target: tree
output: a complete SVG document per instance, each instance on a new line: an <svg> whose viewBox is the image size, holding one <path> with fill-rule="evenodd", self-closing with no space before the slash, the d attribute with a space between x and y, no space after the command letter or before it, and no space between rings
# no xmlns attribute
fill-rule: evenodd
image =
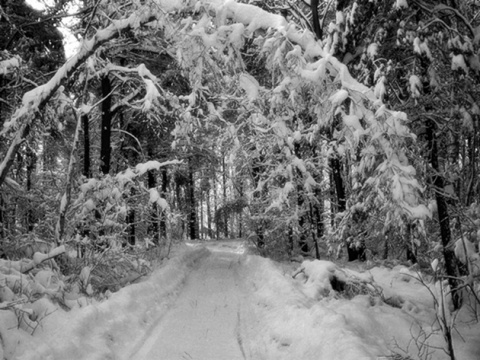
<svg viewBox="0 0 480 360"><path fill-rule="evenodd" d="M404 113L389 110L372 89L354 79L345 65L323 47L310 32L303 32L280 15L269 13L253 5L229 2L225 4L201 4L196 7L174 3L165 4L161 11L152 4L129 3L104 9L114 20L92 14L92 22L100 28L84 42L77 55L61 67L48 82L23 96L23 103L12 115L8 129L9 146L0 169L0 185L4 182L13 160L30 128L38 122L35 113L55 103L56 90L71 91L70 96L79 98L85 94L76 90L90 73L89 88L96 90L95 83L99 77L107 89L100 94L93 92L83 113L98 123L102 117L92 105L101 104L103 114L113 115L115 139L110 137L110 146L117 147L131 131L115 124L115 107L120 106L126 119L151 122L151 132L168 143L170 139L161 136L162 124L171 119L174 139L171 156L185 159L184 168L171 173L176 185L176 200L186 199L186 185L191 193L190 219L198 219L198 197L196 192L203 166L196 156L206 149L214 148L215 158L240 162L229 169L236 171L230 179L225 178L225 190L238 175L243 179L244 196L249 204L251 229L257 233L258 244L275 251L286 252L294 246L306 250L315 233L309 230L315 219L308 215L312 206L323 205L318 195L327 193L322 185L328 177L321 169L333 168L339 207L335 236L328 245L335 247L355 213L374 209L385 218L423 218L429 214L420 197L422 188L410 163L408 151L415 138ZM99 179L91 179L79 186L77 201L94 201L94 209L102 206L104 225L122 221L121 209L125 202L116 196L117 191L129 198L146 195L141 179L145 175L144 166L123 162L119 152L107 161L107 147L105 142L102 167L115 162L116 168L102 169ZM168 70L163 73L154 58L164 56L172 66L180 89L167 85ZM231 214L245 207L239 199L228 199L228 204L222 204ZM149 188L150 200L166 208L156 189ZM140 131L136 137L141 148L150 141ZM87 214L85 208L76 203L82 216ZM254 72L252 63L257 63L260 67ZM160 53L153 50L164 47Z"/></svg>
<svg viewBox="0 0 480 360"><path fill-rule="evenodd" d="M378 6L366 1L345 1L337 3L336 19L329 27L330 31L326 38L326 43L332 54L343 60L354 75L365 84L374 88L376 94L382 102L407 113L410 120L408 125L420 140L418 150L409 154L419 171L426 166L427 172L422 175L429 186L429 194L434 199L446 273L452 289L458 288L455 260L452 250L451 210L457 213L470 205L473 181L466 182L466 187L459 180L463 173L468 179L476 169L473 164L476 157L475 143L469 139L476 134L475 120L478 116L478 106L470 95L478 92L480 64L477 52L479 43L475 24L478 7L474 2L437 1L387 1ZM455 305L459 307L459 299L454 295ZM404 222L405 218L400 218L400 223ZM406 229L410 226L406 220ZM333 9L330 16L333 19Z"/></svg>

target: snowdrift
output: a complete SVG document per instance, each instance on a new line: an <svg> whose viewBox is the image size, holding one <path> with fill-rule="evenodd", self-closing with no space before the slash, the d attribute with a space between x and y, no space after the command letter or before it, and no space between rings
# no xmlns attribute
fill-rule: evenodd
<svg viewBox="0 0 480 360"><path fill-rule="evenodd" d="M329 261L304 261L296 272L261 257L249 256L243 259L242 270L251 299L250 310L243 313L247 340L250 359L325 359L332 360L387 359L395 357L399 359L423 359L431 352L434 359L450 359L444 352L445 344L436 323L432 297L428 288L416 279L419 275L403 266L398 266L392 269L376 268L364 273L342 268ZM480 335L480 328L477 323L474 327L458 323L458 329L466 341L456 337L458 359L476 359L480 353L480 347L474 339Z"/></svg>
<svg viewBox="0 0 480 360"><path fill-rule="evenodd" d="M431 358L437 360L449 359L443 350L445 343L438 324L434 305L435 284L405 266L375 267L367 271L349 268L327 261L304 261L296 270L291 264L279 263L258 256L243 254L244 248L235 243L231 245L222 243L210 251L202 244L189 247L184 246L176 256L166 262L141 283L130 285L117 292L101 303L97 302L66 312L60 309L44 297L32 305L45 310L48 315L38 322L32 336L23 329L15 311L0 311L0 332L3 352L0 358L29 360L52 359L130 359L149 339L153 330L176 303L181 292L185 298L184 283L192 276L201 277L206 272L191 273L201 266L216 261L206 261L207 257L238 256L238 261L230 268L207 268L211 271L233 271L242 295L233 342L240 344L245 359L326 360L391 359L422 359ZM456 316L457 331L454 341L457 359L478 360L480 325L472 321L472 308L466 308ZM225 302L229 301L226 292L219 294ZM192 294L191 303L197 301ZM189 303L189 299L183 298L183 302Z"/></svg>
<svg viewBox="0 0 480 360"><path fill-rule="evenodd" d="M196 248L185 252L169 261L162 267L153 272L146 281L128 286L115 293L106 301L92 304L66 312L60 309L44 298L40 300L48 313L36 327L33 336L22 330L14 312L0 311L0 334L3 340L3 354L0 352L0 358L29 360L52 359L62 360L67 359L127 359L130 351L137 346L135 342L141 338L152 324L158 321L168 309L189 273L193 270L200 259L208 255L209 251L204 248Z"/></svg>

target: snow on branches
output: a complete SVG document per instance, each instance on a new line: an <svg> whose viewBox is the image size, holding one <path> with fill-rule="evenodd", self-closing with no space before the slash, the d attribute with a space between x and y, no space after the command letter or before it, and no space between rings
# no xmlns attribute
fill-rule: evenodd
<svg viewBox="0 0 480 360"><path fill-rule="evenodd" d="M76 211L71 223L76 224L91 222L95 224L94 228L99 228L120 229L125 226L124 221L127 211L127 203L131 189L134 188L137 198L145 199L143 205L153 204L157 204L161 211L168 211L168 203L162 194L160 194L156 188L147 189L140 179L141 176L152 170L158 170L162 167L182 164L181 161L174 160L162 162L153 160L138 164L134 167L130 167L114 176L106 176L101 179L90 178L85 180L85 182L78 187L80 191L72 207ZM141 206L142 200L136 200L139 206ZM98 214L102 214L99 220Z"/></svg>
<svg viewBox="0 0 480 360"><path fill-rule="evenodd" d="M330 144L325 145L346 153L355 154L359 148L363 156L355 157L354 171L363 181L365 194L374 191L384 204L391 203L392 207L399 207L403 213L414 218L422 218L431 214L419 201L419 195L423 189L416 179L415 169L409 165L405 151L408 141L414 141L415 137L406 125L407 118L404 113L390 111L383 104L384 82L380 82L375 90L367 87L357 81L352 77L344 64L324 51L321 44L308 32L302 32L292 24L286 24L280 16L267 14L258 8L258 14L266 15L252 17L252 5L234 4L230 2L219 8L218 13L229 16L232 21L238 21L255 30L262 29L271 31L256 40L266 58L267 66L273 74L278 74L277 84L272 95L270 100L274 107L270 111L289 114L283 121L291 124L291 117L302 111L301 106L313 110L311 114L317 121L319 126L312 127L296 140L290 141L295 130L289 126L285 127L286 131L278 132L278 127L272 127L277 136L285 137L284 143L290 147L289 154L293 151L294 142L305 139L314 139L310 134L332 124L338 117L344 126L337 131ZM291 187L283 186L283 190L278 192L279 196L274 202L278 206L279 200L291 191ZM417 41L418 50L429 55L428 45L424 42ZM305 92L320 101L305 102ZM418 82L412 81L412 91L418 92ZM287 154L287 161L292 162L295 157ZM321 58L312 63L313 56ZM278 123L279 119L275 119L273 124Z"/></svg>
<svg viewBox="0 0 480 360"><path fill-rule="evenodd" d="M259 113L268 114L266 123L260 126L252 120L251 130L259 139L259 149L268 146L279 147L285 162L277 167L268 177L272 181L277 176L283 177L286 182L271 189L272 199L270 208L281 208L295 188L291 186L294 176L301 176L304 188L310 193L315 182L304 180L314 178L313 173L319 165L302 158L302 171L295 164L295 147L304 142L323 148L327 156L347 156L354 160L352 167L354 175L361 185L358 189L369 199L374 193L382 207L389 206L407 217L420 218L431 215L428 209L420 203L420 193L424 190L416 179L415 171L408 163L406 152L409 142L415 141L415 137L406 125L407 119L405 113L390 111L383 103L386 91L386 77L379 74L375 88L370 88L355 80L345 65L335 57L308 31L302 31L279 15L269 13L253 5L228 2L205 2L206 7L215 11L201 14L196 24L191 18L183 30L187 41L179 46L179 53L184 67L190 71L193 87L186 114L176 126L176 134L186 133L180 129L192 129L192 110L206 94L221 90L224 98L235 96L237 89L231 87L235 78L246 95L244 106L252 110L252 118L258 118ZM254 45L265 60L265 67L272 77L271 88L260 86L260 79L244 71L238 77L220 67L245 66L239 54L244 43L243 38L255 37ZM427 56L431 55L426 41L417 40L416 49ZM336 128L329 141L319 141L328 126ZM315 122L307 124L298 121L299 114L306 114ZM224 111L220 105L208 110L216 117ZM419 93L418 83L412 77L412 92ZM270 133L273 137L264 139ZM404 7L405 1L398 4ZM323 158L323 165L328 160Z"/></svg>
<svg viewBox="0 0 480 360"><path fill-rule="evenodd" d="M0 63L0 76L5 76L19 69L21 65L22 61L20 57L17 55L15 55L5 60L1 60Z"/></svg>
<svg viewBox="0 0 480 360"><path fill-rule="evenodd" d="M353 160L351 168L366 193L372 190L386 203L397 205L408 214L419 214L417 195L422 189L414 180L415 176L408 164L405 150L415 137L404 124L407 120L403 113L392 112L383 105L384 83L381 77L375 90L354 80L345 65L330 53L310 32L301 30L282 16L267 12L252 4L241 4L234 1L201 1L194 4L195 14L176 11L190 6L180 2L158 0L139 5L123 18L112 20L109 25L84 42L75 56L64 64L48 82L25 94L22 105L7 124L7 130L19 127L0 169L0 185L3 181L16 153L28 133L36 113L50 100L63 81L83 64L89 69L95 71L89 59L96 50L124 31L145 25L145 31L168 25L169 52L176 53L178 65L189 75L191 95L175 98L181 113L176 120L176 134L195 130L200 124L200 119L222 119L222 113L230 99L239 105L240 119L244 119L243 109L248 108L253 119L261 114L267 119L262 126L252 124L253 133L258 135L255 141L268 137L267 143L278 149L286 162L277 168L288 181L296 176L310 193L316 182L312 174L319 165L324 166L331 156L348 156ZM157 103L163 91L156 77L142 64L131 69L109 64L103 71L128 72L138 75L146 92L141 102L141 110L150 111ZM266 82L247 71L241 53L247 37L255 37L253 45L265 61L265 70L271 78ZM295 154L296 148L303 142L322 149L321 160L301 159ZM123 187L133 179L145 172L145 168L130 168L111 180ZM229 129L224 132L234 141L236 151L241 149L237 132ZM165 14L175 12L176 26ZM419 51L428 51L422 43L418 43ZM344 22L344 14L338 13L337 20ZM282 185L283 192L290 192L292 188ZM238 93L247 95L238 100ZM154 192L149 199L158 199ZM201 101L210 104L204 107ZM323 139L328 132L328 140Z"/></svg>

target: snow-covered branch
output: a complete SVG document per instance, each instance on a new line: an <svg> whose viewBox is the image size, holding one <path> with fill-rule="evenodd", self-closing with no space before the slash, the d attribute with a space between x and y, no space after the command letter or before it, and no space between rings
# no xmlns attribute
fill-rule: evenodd
<svg viewBox="0 0 480 360"><path fill-rule="evenodd" d="M21 62L21 58L16 55L11 58L6 60L4 60L0 61L0 76L4 76L20 68Z"/></svg>
<svg viewBox="0 0 480 360"><path fill-rule="evenodd" d="M35 121L36 112L40 111L55 93L60 86L62 82L66 79L77 69L102 45L113 39L126 30L138 27L150 21L155 19L155 14L149 6L144 6L127 18L113 21L109 26L104 29L97 31L93 37L84 41L77 54L65 63L48 82L24 94L22 101L22 105L16 110L10 121L5 122L2 133L5 133L14 128L18 128L15 136L10 145L5 157L0 165L0 186L2 185L9 170L13 162L14 157L22 143L28 134L31 124Z"/></svg>
<svg viewBox="0 0 480 360"><path fill-rule="evenodd" d="M75 115L77 122L74 138L70 155L69 163L67 171L67 177L65 187L65 191L62 197L59 209L59 218L56 225L55 230L55 243L58 245L62 240L64 232L66 215L68 208L70 204L73 179L74 166L76 162L76 154L79 141L80 134L82 123L81 116L75 112Z"/></svg>
<svg viewBox="0 0 480 360"><path fill-rule="evenodd" d="M270 13L256 6L248 4L240 4L233 1L226 1L224 5L218 8L218 17L223 17L230 18L236 22L240 22L247 26L248 32L253 32L259 29L266 30L270 28L274 29L285 35L285 37L293 43L298 45L303 49L305 58L321 57L326 60L331 66L331 70L338 74L340 82L344 88L361 93L374 103L379 101L373 90L355 80L349 72L347 66L337 59L324 51L321 41L317 41L312 33L308 31L302 31L292 24L288 24L284 17L280 15ZM315 71L322 62L316 62L311 70Z"/></svg>
<svg viewBox="0 0 480 360"><path fill-rule="evenodd" d="M24 274L27 273L33 269L38 265L44 262L60 255L65 252L65 246L60 246L53 249L48 253L46 254L38 252L34 253L33 259L27 262L20 260L21 261L0 260L0 267L5 268L11 269L15 273L20 273Z"/></svg>

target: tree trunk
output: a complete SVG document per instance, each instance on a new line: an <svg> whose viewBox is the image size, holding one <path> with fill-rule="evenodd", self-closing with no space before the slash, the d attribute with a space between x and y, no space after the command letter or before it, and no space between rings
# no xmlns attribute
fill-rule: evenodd
<svg viewBox="0 0 480 360"><path fill-rule="evenodd" d="M0 191L0 248L3 248L3 239L5 238L6 234L6 224L7 226L6 219L6 215L5 210L6 204L2 193Z"/></svg>
<svg viewBox="0 0 480 360"><path fill-rule="evenodd" d="M470 179L469 184L466 190L466 199L465 204L467 207L471 205L475 198L474 193L477 175L476 165L477 161L477 156L478 148L477 150L478 142L477 126L479 115L474 115L474 122L473 120L474 128L473 134L470 139L469 157L471 170L470 173Z"/></svg>
<svg viewBox="0 0 480 360"><path fill-rule="evenodd" d="M91 175L90 154L90 146L89 123L89 118L87 114L83 114L82 116L83 132L83 141L84 139L83 147L84 151L83 166L83 175L87 178L91 178L92 174Z"/></svg>
<svg viewBox="0 0 480 360"><path fill-rule="evenodd" d="M218 210L218 200L217 187L216 174L214 171L213 181L214 201L214 214L217 214ZM217 222L215 218L215 233L217 241L219 239L220 231L218 220Z"/></svg>
<svg viewBox="0 0 480 360"><path fill-rule="evenodd" d="M79 139L80 135L81 123L81 119L75 112L77 123L68 166L65 187L65 191L60 203L59 210L59 217L56 225L55 232L55 243L57 247L63 241L63 237L65 230L66 213L70 204L74 173L76 162L76 156Z"/></svg>
<svg viewBox="0 0 480 360"><path fill-rule="evenodd" d="M297 168L295 172L296 174L297 205L298 222L299 232L299 239L298 244L300 249L303 253L307 253L310 251L307 239L306 231L305 227L306 219L306 212L304 208L303 187L303 175L299 169ZM300 149L300 145L296 142L294 145L294 152L297 158L301 159Z"/></svg>
<svg viewBox="0 0 480 360"><path fill-rule="evenodd" d="M317 223L315 217L316 219L315 208L314 206L311 202L309 205L310 231L313 241L314 248L315 250L315 258L319 260L320 258L320 249L319 249L317 233L315 225Z"/></svg>
<svg viewBox="0 0 480 360"><path fill-rule="evenodd" d="M241 209L239 213L238 233L238 237L241 239L243 235L242 229L243 225L243 208ZM240 183L239 196L242 200L244 196L243 189L243 182Z"/></svg>
<svg viewBox="0 0 480 360"><path fill-rule="evenodd" d="M324 203L321 190L318 188L316 189L315 190L315 196L316 202L314 205L314 216L316 228L316 233L317 239L321 239L324 235L324 229L325 229L323 216L324 212Z"/></svg>
<svg viewBox="0 0 480 360"><path fill-rule="evenodd" d="M168 181L168 177L167 168L162 166L161 171L162 180L161 187L161 196L166 199L167 197ZM162 211L160 215L160 237L166 240L167 236L166 219L166 214L164 210L162 208Z"/></svg>
<svg viewBox="0 0 480 360"><path fill-rule="evenodd" d="M411 261L412 265L417 263L417 254L416 249L414 244L414 240L413 225L409 222L406 227L406 239L407 241L405 245L406 247L406 255L407 261Z"/></svg>
<svg viewBox="0 0 480 360"><path fill-rule="evenodd" d="M183 213L181 197L181 192L180 185L178 181L175 181L174 185L175 187L174 189L175 193L175 197L177 202L177 209ZM184 233L184 223L183 218L180 220L182 224L182 236ZM183 241L183 236L182 239Z"/></svg>
<svg viewBox="0 0 480 360"><path fill-rule="evenodd" d="M135 245L136 240L136 236L135 215L135 209L131 206L130 206L127 213L127 219L126 217L127 227L127 239L128 245L133 246ZM133 196L135 192L133 188L132 187L131 194Z"/></svg>
<svg viewBox="0 0 480 360"><path fill-rule="evenodd" d="M154 202L150 211L150 220L148 228L148 232L152 239L154 244L158 246L160 242L159 225L158 210L158 206L156 202ZM149 170L147 173L147 181L149 189L153 189L157 186L155 174L153 170Z"/></svg>
<svg viewBox="0 0 480 360"><path fill-rule="evenodd" d="M222 172L223 192L223 209L226 210L227 198L226 177L226 168L225 159L223 155L222 157ZM224 221L224 232L225 238L229 238L228 223L229 219L228 218L228 211L223 211Z"/></svg>
<svg viewBox="0 0 480 360"><path fill-rule="evenodd" d="M389 238L390 237L386 236L384 242L383 255L383 259L386 260L388 259L389 247Z"/></svg>
<svg viewBox="0 0 480 360"><path fill-rule="evenodd" d="M5 179L10 168L13 164L15 159L15 155L17 154L20 147L23 143L30 131L30 123L28 122L20 126L20 127L17 131L15 136L0 166L0 187L5 180Z"/></svg>
<svg viewBox="0 0 480 360"><path fill-rule="evenodd" d="M203 203L203 198L202 194L200 195L199 204L200 223L199 226L199 237L200 239L204 239L204 222Z"/></svg>
<svg viewBox="0 0 480 360"><path fill-rule="evenodd" d="M337 205L336 195L333 176L332 172L330 172L329 175L329 180L330 188L329 186L330 204L330 226L333 230L335 227L335 216L337 212L337 208L336 203Z"/></svg>
<svg viewBox="0 0 480 360"><path fill-rule="evenodd" d="M111 108L112 100L111 96L112 88L111 81L106 74L101 80L101 84L102 96L104 99L102 103L101 139L100 166L100 171L105 175L109 174L110 170L111 156L111 139L112 117Z"/></svg>
<svg viewBox="0 0 480 360"><path fill-rule="evenodd" d="M197 220L195 195L194 186L195 188L193 169L191 164L191 160L189 160L188 173L189 178L188 179L190 209L189 230L190 234L190 238L193 240L197 238Z"/></svg>
<svg viewBox="0 0 480 360"><path fill-rule="evenodd" d="M212 230L211 213L210 194L210 187L207 191L206 203L207 207L207 221L208 233L208 237L211 238L213 237Z"/></svg>
<svg viewBox="0 0 480 360"><path fill-rule="evenodd" d="M315 196L316 202L313 206L313 217L314 219L316 232L314 240L316 251L316 258L320 260L320 254L318 242L323 238L325 229L323 216L324 212L324 201L323 201L321 189L317 188L315 191Z"/></svg>
<svg viewBox="0 0 480 360"><path fill-rule="evenodd" d="M252 175L254 188L257 189L261 179L262 168L263 156L260 155L260 159L253 159L254 163L252 165ZM256 244L259 249L263 249L265 246L264 231L263 227L262 220L257 220L255 224L255 231L257 238L257 244ZM261 202L263 190L256 191L253 192L253 197L256 201ZM293 235L292 240L293 242ZM255 205L258 206L260 205Z"/></svg>
<svg viewBox="0 0 480 360"><path fill-rule="evenodd" d="M322 30L318 14L318 6L319 0L311 0L312 21L314 32L318 40L321 40L323 35L323 30Z"/></svg>
<svg viewBox="0 0 480 360"><path fill-rule="evenodd" d="M336 194L337 212L344 212L346 209L346 201L345 190L341 173L341 165L339 160L336 156L330 159L330 166L334 183L335 192Z"/></svg>
<svg viewBox="0 0 480 360"><path fill-rule="evenodd" d="M26 171L27 169L26 177L27 181L26 186L28 193L32 188L32 178L36 167L37 157L34 151L27 145L27 151L26 155L27 159L27 164ZM27 215L27 227L29 232L33 231L35 222L34 211L31 201L29 200Z"/></svg>
<svg viewBox="0 0 480 360"><path fill-rule="evenodd" d="M450 224L447 201L443 195L444 187L444 179L440 171L440 167L438 157L438 146L435 132L436 128L435 122L429 119L427 121L427 140L430 153L430 161L434 174L431 179L431 184L435 192L437 207L438 218L440 227L441 238L443 249L443 255L445 264L445 268L451 290L452 299L455 309L459 309L461 305L461 300L460 295L456 290L460 284L457 279L458 275L456 265L455 257L451 242L451 231Z"/></svg>
<svg viewBox="0 0 480 360"><path fill-rule="evenodd" d="M289 255L291 256L293 255L294 247L294 233L292 225L289 225L288 228L288 247Z"/></svg>

